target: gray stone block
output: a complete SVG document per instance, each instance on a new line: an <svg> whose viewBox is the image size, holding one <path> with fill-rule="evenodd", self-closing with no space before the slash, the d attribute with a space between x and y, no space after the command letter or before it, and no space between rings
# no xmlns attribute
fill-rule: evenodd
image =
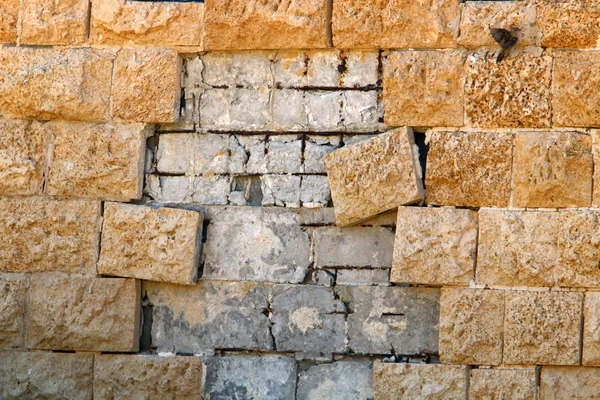
<svg viewBox="0 0 600 400"><path fill-rule="evenodd" d="M328 181L327 176L303 176L300 188L300 200L302 203L303 207L310 208L326 207L329 203L331 199L331 194Z"/></svg>
<svg viewBox="0 0 600 400"><path fill-rule="evenodd" d="M341 136L323 136L311 135L306 138L303 156L304 156L304 162L303 169L305 173L326 173L325 165L323 160L324 156L340 147Z"/></svg>
<svg viewBox="0 0 600 400"><path fill-rule="evenodd" d="M157 202L182 203L186 204L191 203L210 205L227 205L229 196L231 189L231 176L225 176L200 177L182 176L169 176L147 175L145 192Z"/></svg>
<svg viewBox="0 0 600 400"><path fill-rule="evenodd" d="M273 205L282 207L299 208L300 205L301 176L285 175L263 175L261 178L261 188L263 195L262 205L265 206L274 206Z"/></svg>
<svg viewBox="0 0 600 400"><path fill-rule="evenodd" d="M374 285L390 285L390 271L387 269L337 269L336 284L339 285L357 286Z"/></svg>
<svg viewBox="0 0 600 400"><path fill-rule="evenodd" d="M276 135L269 137L269 143L268 141L266 158L267 162L267 172L275 174L292 174L302 172L302 138L297 135Z"/></svg>
<svg viewBox="0 0 600 400"><path fill-rule="evenodd" d="M298 386L296 397L297 400L319 400L323 399L332 400L364 400L373 399L374 396L371 365L366 363L350 361L339 361L334 363L317 365L311 367L305 371L299 372Z"/></svg>

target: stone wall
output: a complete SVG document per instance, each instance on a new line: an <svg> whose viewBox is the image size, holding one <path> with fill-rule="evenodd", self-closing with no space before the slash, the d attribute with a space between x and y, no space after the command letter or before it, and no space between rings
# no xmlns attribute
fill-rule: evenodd
<svg viewBox="0 0 600 400"><path fill-rule="evenodd" d="M323 0L208 0L204 3L115 0L0 0L0 399L26 398L113 399L598 399L600 390L600 188L600 71L600 0L547 0L485 1ZM502 62L489 29L495 27L513 29L518 41Z"/></svg>

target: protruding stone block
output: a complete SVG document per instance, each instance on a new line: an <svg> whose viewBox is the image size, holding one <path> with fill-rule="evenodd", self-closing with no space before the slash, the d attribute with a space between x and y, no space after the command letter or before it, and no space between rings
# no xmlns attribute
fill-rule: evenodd
<svg viewBox="0 0 600 400"><path fill-rule="evenodd" d="M583 347L582 364L586 366L600 366L600 292L586 292L583 311L583 319L584 323L583 330Z"/></svg>
<svg viewBox="0 0 600 400"><path fill-rule="evenodd" d="M537 24L542 33L542 41L541 45L544 47L567 48L597 48L600 34L600 27L597 22L600 17L600 2L597 0L564 0L560 1L552 0L537 0Z"/></svg>
<svg viewBox="0 0 600 400"><path fill-rule="evenodd" d="M20 40L21 44L32 45L81 45L87 41L90 6L89 0L62 0L58 2L53 0L31 0L22 2Z"/></svg>
<svg viewBox="0 0 600 400"><path fill-rule="evenodd" d="M24 344L25 326L26 302L27 291L29 285L27 276L23 274L0 274L0 349L13 349L22 348Z"/></svg>
<svg viewBox="0 0 600 400"><path fill-rule="evenodd" d="M4 0L0 5L0 43L15 44L17 41L17 27L19 10L20 0Z"/></svg>
<svg viewBox="0 0 600 400"><path fill-rule="evenodd" d="M362 362L346 361L339 361L329 364L322 364L313 366L304 371L299 371L297 394L296 399L301 400L325 399L334 400L361 399L368 399L374 397L372 378L373 371L371 365Z"/></svg>
<svg viewBox="0 0 600 400"><path fill-rule="evenodd" d="M503 399L520 400L532 400L538 398L538 392L536 370L531 368L507 369L480 369L472 369L470 373L469 399L480 399L499 400Z"/></svg>
<svg viewBox="0 0 600 400"><path fill-rule="evenodd" d="M545 366L541 368L540 391L540 399L549 399L553 400L566 399L591 400L596 399L600 390L600 368L582 367L571 367Z"/></svg>

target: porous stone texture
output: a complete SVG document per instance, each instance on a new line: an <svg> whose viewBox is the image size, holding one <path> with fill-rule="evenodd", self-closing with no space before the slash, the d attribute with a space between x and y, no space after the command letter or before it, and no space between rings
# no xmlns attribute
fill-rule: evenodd
<svg viewBox="0 0 600 400"><path fill-rule="evenodd" d="M200 46L202 42L204 11L204 4L198 3L184 3L180 4L151 2L133 2L125 0L92 0L91 25L91 38L94 43L119 45L126 44L140 44L164 46Z"/></svg>
<svg viewBox="0 0 600 400"><path fill-rule="evenodd" d="M452 208L433 208L399 207L393 257L393 261L390 281L397 283L425 284L436 285L467 285L474 276L475 257L478 231L477 212L469 210L460 210Z"/></svg>
<svg viewBox="0 0 600 400"><path fill-rule="evenodd" d="M545 47L570 48L594 48L598 47L598 40L600 36L600 27L597 22L600 17L600 3L596 0L564 0L560 1L550 0L537 0L537 23L543 35L541 45Z"/></svg>
<svg viewBox="0 0 600 400"><path fill-rule="evenodd" d="M504 344L503 363L508 364L567 365L578 365L580 357L580 346L583 293L573 292L544 292L506 291L504 330Z"/></svg>
<svg viewBox="0 0 600 400"><path fill-rule="evenodd" d="M538 393L536 373L536 369L526 368L521 368L517 369L473 369L470 373L469 398L474 399L500 400L504 399L521 400L528 400L537 399Z"/></svg>
<svg viewBox="0 0 600 400"><path fill-rule="evenodd" d="M460 19L459 0L432 0L425 2L409 2L401 0L394 0L390 1L380 0L365 2L349 0L338 0L333 3L333 40L335 47L342 48L442 48L455 47Z"/></svg>
<svg viewBox="0 0 600 400"><path fill-rule="evenodd" d="M17 40L17 26L20 0L4 0L0 5L0 43L15 44Z"/></svg>
<svg viewBox="0 0 600 400"><path fill-rule="evenodd" d="M23 274L6 274L0 273L0 349L14 349L23 347L24 343L26 302L26 297L29 284L27 276Z"/></svg>
<svg viewBox="0 0 600 400"><path fill-rule="evenodd" d="M195 284L197 275L201 241L203 216L199 212L169 208L156 208L135 205L114 203L105 203L101 251L97 269L100 274L184 284Z"/></svg>
<svg viewBox="0 0 600 400"><path fill-rule="evenodd" d="M465 82L464 64L466 56L465 52L456 50L447 52L431 51L405 51L393 52L385 59L383 67L383 96L385 111L385 123L390 126L463 126L463 101ZM445 3L453 3L453 0ZM392 14L397 15L395 10Z"/></svg>
<svg viewBox="0 0 600 400"><path fill-rule="evenodd" d="M502 361L503 330L504 314L504 299L505 295L503 291L461 288L445 288L441 289L440 306L439 349L441 363L446 364L491 365L499 365Z"/></svg>
<svg viewBox="0 0 600 400"><path fill-rule="evenodd" d="M99 122L109 120L109 110L112 66L115 53L111 50L99 49L16 48L15 47L0 48L0 62L2 74L0 78L0 114L6 118L15 118L48 120L57 119Z"/></svg>
<svg viewBox="0 0 600 400"><path fill-rule="evenodd" d="M94 274L97 257L101 222L100 203L96 201L72 200L45 200L34 198L26 199L0 199L0 270L10 272L58 271L71 273Z"/></svg>
<svg viewBox="0 0 600 400"><path fill-rule="evenodd" d="M140 297L140 283L134 279L66 277L49 274L32 275L29 304L28 349L96 351L125 352L137 352L139 345Z"/></svg>
<svg viewBox="0 0 600 400"><path fill-rule="evenodd" d="M20 43L28 45L81 45L87 41L88 21L88 15L90 8L90 0L63 0L59 1L51 0L33 0L23 2L21 8L21 14Z"/></svg>
<svg viewBox="0 0 600 400"><path fill-rule="evenodd" d="M517 132L515 139L513 166L513 191L512 206L518 208L545 208L590 207L592 198L592 180L593 170L592 147L592 139L589 134L573 132Z"/></svg>
<svg viewBox="0 0 600 400"><path fill-rule="evenodd" d="M504 132L457 132L431 131L426 135L430 147L427 158L427 171L425 181L426 190L426 203L431 204L454 206L487 207L509 207L511 192L511 178L513 143L514 137L512 133Z"/></svg>
<svg viewBox="0 0 600 400"><path fill-rule="evenodd" d="M90 354L73 354L42 352L1 352L0 357L0 399L57 399L92 400L93 370L94 355Z"/></svg>
<svg viewBox="0 0 600 400"><path fill-rule="evenodd" d="M304 371L299 371L298 385L296 395L296 399L301 400L324 399L336 400L359 399L368 399L374 396L372 377L373 372L371 366L362 362L348 361L339 361L329 364L322 364L313 366Z"/></svg>
<svg viewBox="0 0 600 400"><path fill-rule="evenodd" d="M467 392L467 379L468 369L464 366L459 366L432 364L381 363L377 360L374 364L374 372L375 398L382 400L404 399L409 400L427 399L444 400L464 400Z"/></svg>
<svg viewBox="0 0 600 400"><path fill-rule="evenodd" d="M406 127L393 130L369 140L337 150L327 155L325 160L335 211L337 225L344 226L357 223L404 204L415 203L424 198L420 165L418 159L418 149L415 144L412 129Z"/></svg>
<svg viewBox="0 0 600 400"><path fill-rule="evenodd" d="M347 329L348 347L352 352L359 354L409 354L436 353L438 349L439 304L440 290L431 288L379 287L356 287L347 286L335 288L336 292L341 300L348 305Z"/></svg>
<svg viewBox="0 0 600 400"><path fill-rule="evenodd" d="M597 398L600 388L600 368L582 367L573 367L545 366L541 368L540 391L540 398L552 400L571 399L591 400Z"/></svg>
<svg viewBox="0 0 600 400"><path fill-rule="evenodd" d="M513 51L510 56L499 63L496 61L497 51L479 51L470 54L467 58L466 65L465 105L466 125L478 127L499 128L506 127L515 128L519 127L536 128L550 127L551 114L551 93L550 89L553 57L547 55L524 51Z"/></svg>
<svg viewBox="0 0 600 400"><path fill-rule="evenodd" d="M176 51L158 48L144 48L142 49L121 49L115 60L114 72L112 113L114 117L127 121L150 123L165 123L176 122L179 117L180 98L181 60Z"/></svg>
<svg viewBox="0 0 600 400"><path fill-rule="evenodd" d="M195 357L160 357L148 355L112 355L104 354L95 356L94 365L94 399L104 399L109 400L118 399L169 398L191 399L196 398L201 398L202 392L203 364L202 359Z"/></svg>
<svg viewBox="0 0 600 400"><path fill-rule="evenodd" d="M583 311L583 318L584 322L583 331L583 345L582 364L586 366L600 366L600 292L586 292L585 297Z"/></svg>
<svg viewBox="0 0 600 400"><path fill-rule="evenodd" d="M594 167L593 178L592 203L592 207L596 208L600 208L600 183L600 168ZM594 166L600 165L600 130L596 129L593 129L590 131L592 139L592 154L593 162Z"/></svg>
<svg viewBox="0 0 600 400"><path fill-rule="evenodd" d="M206 49L215 50L296 49L316 49L328 47L327 38L327 0L294 0L283 2L276 0L271 0L260 2L253 1L249 3L245 0L231 0L227 1L213 0L207 0L205 6L205 32L204 41Z"/></svg>

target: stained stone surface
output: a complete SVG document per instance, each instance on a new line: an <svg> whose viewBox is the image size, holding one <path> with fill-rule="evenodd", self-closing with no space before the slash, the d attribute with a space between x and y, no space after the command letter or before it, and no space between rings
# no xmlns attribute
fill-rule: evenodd
<svg viewBox="0 0 600 400"><path fill-rule="evenodd" d="M17 39L17 28L18 16L20 0L4 0L0 5L0 43L16 43Z"/></svg>
<svg viewBox="0 0 600 400"><path fill-rule="evenodd" d="M592 151L593 161L594 165L600 165L600 130L596 129L592 129L590 132L592 139ZM600 185L595 184L593 183L592 200L592 207L596 208L600 208ZM594 168L593 178L593 182L598 182L600 182L600 168Z"/></svg>
<svg viewBox="0 0 600 400"><path fill-rule="evenodd" d="M374 397L372 377L373 372L370 364L352 361L338 361L330 364L322 364L313 366L304 371L299 372L298 385L296 399L301 400L324 399L336 400L359 399L368 399Z"/></svg>
<svg viewBox="0 0 600 400"><path fill-rule="evenodd" d="M552 0L537 0L537 23L543 35L542 46L546 47L569 48L598 48L598 39L600 36L600 27L597 22L600 17L600 2L597 0L563 0L559 2Z"/></svg>
<svg viewBox="0 0 600 400"><path fill-rule="evenodd" d="M24 274L6 274L0 273L0 349L13 349L20 348L24 345L26 302L27 291L29 284L28 277Z"/></svg>
<svg viewBox="0 0 600 400"><path fill-rule="evenodd" d="M582 367L573 367L545 366L541 368L540 391L540 398L553 400L566 399L591 400L597 398L600 391L600 368Z"/></svg>
<svg viewBox="0 0 600 400"><path fill-rule="evenodd" d="M583 331L583 347L582 364L586 366L600 366L600 292L594 292L590 291L585 294L585 297L583 309L583 318L584 322Z"/></svg>
<svg viewBox="0 0 600 400"><path fill-rule="evenodd" d="M474 369L470 371L469 399L476 399L501 400L503 399L522 400L537 399L538 391L537 385L536 370L531 368L520 368L518 369Z"/></svg>
<svg viewBox="0 0 600 400"><path fill-rule="evenodd" d="M88 15L90 11L90 2L86 0L30 0L22 3L21 14L20 43L28 45L81 45L87 41L88 23Z"/></svg>

